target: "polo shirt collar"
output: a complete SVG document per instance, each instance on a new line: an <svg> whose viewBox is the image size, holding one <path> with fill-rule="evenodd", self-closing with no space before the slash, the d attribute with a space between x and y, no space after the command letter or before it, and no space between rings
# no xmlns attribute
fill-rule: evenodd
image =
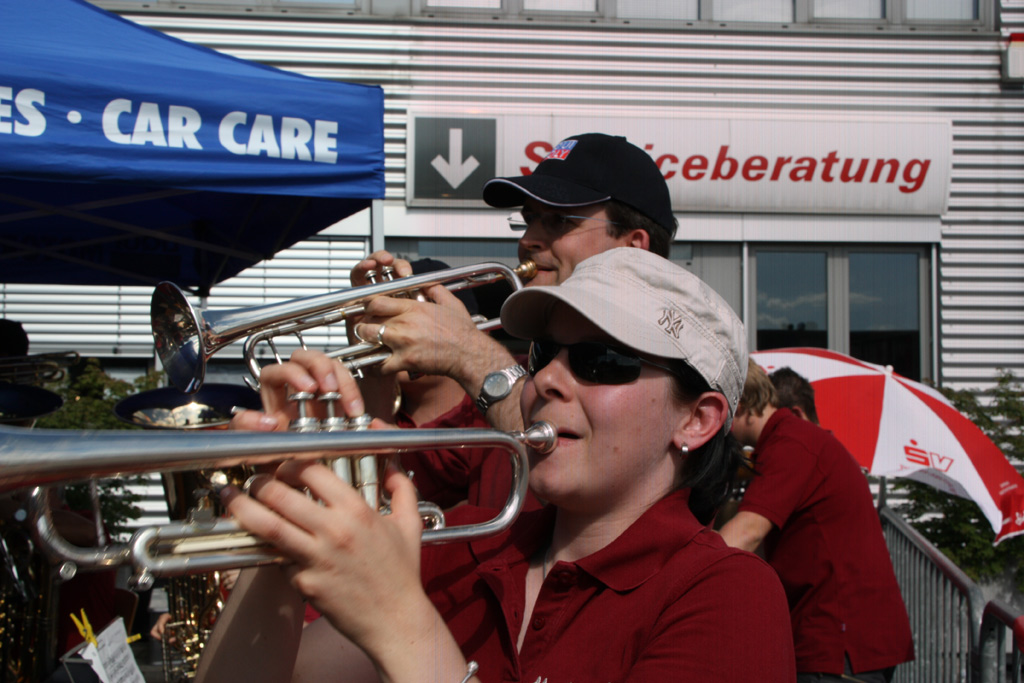
<svg viewBox="0 0 1024 683"><path fill-rule="evenodd" d="M602 549L576 562L576 566L612 590L623 592L636 588L658 573L676 553L707 527L698 522L688 507L688 489L683 489L670 494L653 505L622 534ZM510 536L482 539L471 543L472 552L479 559L492 557L488 564L495 561L509 566L517 562L526 562L550 542L556 512L551 505L540 510L521 515ZM509 544L504 550L498 552L498 546Z"/></svg>
<svg viewBox="0 0 1024 683"><path fill-rule="evenodd" d="M688 506L688 488L670 494L651 507L622 534L606 547L580 560L576 564L590 575L613 590L623 592L636 588L660 571L676 553L705 528L696 520Z"/></svg>

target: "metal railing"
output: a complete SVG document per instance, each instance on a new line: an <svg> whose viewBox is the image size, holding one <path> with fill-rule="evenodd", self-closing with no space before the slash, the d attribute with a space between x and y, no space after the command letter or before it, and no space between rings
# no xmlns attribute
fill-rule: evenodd
<svg viewBox="0 0 1024 683"><path fill-rule="evenodd" d="M980 627L985 601L980 588L951 561L889 507L881 507L879 514L896 575L907 607L915 644L915 660L897 667L894 683L977 683L981 681L979 661L975 655L980 647Z"/></svg>
<svg viewBox="0 0 1024 683"><path fill-rule="evenodd" d="M991 600L984 608L980 629L981 638L979 655L982 679L985 683L1022 683L1022 648L1024 648L1024 616L998 600Z"/></svg>
<svg viewBox="0 0 1024 683"><path fill-rule="evenodd" d="M1022 651L1024 644L1024 616L997 600L986 602L979 586L899 515L883 504L878 511L897 579L909 614L915 647L915 660L898 666L892 683L1022 683Z"/></svg>

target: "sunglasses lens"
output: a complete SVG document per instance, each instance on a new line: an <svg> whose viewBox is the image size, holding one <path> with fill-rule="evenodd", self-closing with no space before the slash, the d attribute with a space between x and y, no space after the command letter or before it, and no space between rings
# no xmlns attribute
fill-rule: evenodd
<svg viewBox="0 0 1024 683"><path fill-rule="evenodd" d="M542 341L538 340L531 343L528 364L528 372L530 376L533 376L551 362L561 349L561 345L551 341Z"/></svg>
<svg viewBox="0 0 1024 683"><path fill-rule="evenodd" d="M569 360L571 369L579 378L595 383L613 385L629 383L637 379L641 371L641 362L638 357L619 351L612 347L599 343L581 343L570 348Z"/></svg>
<svg viewBox="0 0 1024 683"><path fill-rule="evenodd" d="M569 365L573 373L582 380L594 383L612 385L629 383L637 379L641 372L642 362L638 357L598 342L585 342L569 345ZM533 376L551 362L563 348L560 344L550 341L534 341L530 350L528 369L530 375Z"/></svg>

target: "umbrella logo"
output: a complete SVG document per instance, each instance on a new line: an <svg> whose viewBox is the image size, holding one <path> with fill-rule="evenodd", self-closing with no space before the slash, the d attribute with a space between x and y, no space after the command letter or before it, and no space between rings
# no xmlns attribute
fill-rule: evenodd
<svg viewBox="0 0 1024 683"><path fill-rule="evenodd" d="M914 465L932 468L942 472L948 472L955 460L951 457L943 456L917 447L918 443L914 440L910 440L910 445L904 446L905 457L908 462Z"/></svg>
<svg viewBox="0 0 1024 683"><path fill-rule="evenodd" d="M661 317L657 323L662 326L665 332L678 339L681 330L683 326L683 320L681 315L678 311L670 309L663 309Z"/></svg>

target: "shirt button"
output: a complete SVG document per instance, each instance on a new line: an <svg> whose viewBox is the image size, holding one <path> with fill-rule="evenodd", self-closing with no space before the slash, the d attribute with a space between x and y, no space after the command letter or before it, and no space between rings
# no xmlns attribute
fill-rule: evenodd
<svg viewBox="0 0 1024 683"><path fill-rule="evenodd" d="M556 581L559 586L564 588L568 588L576 583L576 576L574 572L570 570L561 570L556 575Z"/></svg>
<svg viewBox="0 0 1024 683"><path fill-rule="evenodd" d="M544 628L546 621L544 617L538 616L533 618L531 626L535 630L540 630Z"/></svg>

